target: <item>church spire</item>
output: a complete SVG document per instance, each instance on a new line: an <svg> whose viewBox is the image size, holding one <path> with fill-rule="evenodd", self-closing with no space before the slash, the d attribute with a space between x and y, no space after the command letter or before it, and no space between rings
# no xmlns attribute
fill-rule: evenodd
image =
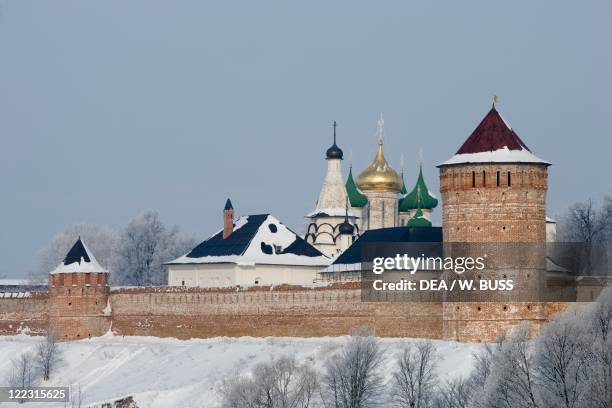
<svg viewBox="0 0 612 408"><path fill-rule="evenodd" d="M336 141L336 130L337 124L335 120L333 123L333 144L326 152L326 158L327 160L331 160L336 159L343 160L343 151L337 146Z"/></svg>

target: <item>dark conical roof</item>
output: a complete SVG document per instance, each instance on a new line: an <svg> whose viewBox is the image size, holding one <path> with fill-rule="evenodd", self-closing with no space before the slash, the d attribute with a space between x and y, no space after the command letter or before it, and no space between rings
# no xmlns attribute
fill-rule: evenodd
<svg viewBox="0 0 612 408"><path fill-rule="evenodd" d="M333 144L326 152L326 157L328 160L331 159L337 159L342 160L343 158L343 151L337 146L336 141L336 123L334 120L333 129Z"/></svg>
<svg viewBox="0 0 612 408"><path fill-rule="evenodd" d="M225 205L224 210L233 210L233 207L230 199L228 198Z"/></svg>
<svg viewBox="0 0 612 408"><path fill-rule="evenodd" d="M63 262L64 265L68 265L73 263L82 261L87 262L91 262L88 252L85 247L83 243L79 237L73 246L69 251L66 256Z"/></svg>
<svg viewBox="0 0 612 408"><path fill-rule="evenodd" d="M476 153L499 150L506 147L510 150L530 150L526 145L508 124L504 120L494 106L493 106L477 127L455 154Z"/></svg>
<svg viewBox="0 0 612 408"><path fill-rule="evenodd" d="M450 165L473 163L529 163L542 164L548 166L550 163L535 156L521 139L499 113L494 105L452 158L438 165L438 167Z"/></svg>
<svg viewBox="0 0 612 408"><path fill-rule="evenodd" d="M56 269L50 272L51 274L60 273L88 273L92 272L99 273L109 272L99 264L91 252L79 237L75 243L68 252L66 256Z"/></svg>

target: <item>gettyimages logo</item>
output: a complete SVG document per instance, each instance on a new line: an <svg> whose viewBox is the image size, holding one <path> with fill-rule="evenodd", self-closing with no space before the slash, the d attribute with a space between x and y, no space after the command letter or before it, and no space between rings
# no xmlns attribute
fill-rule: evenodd
<svg viewBox="0 0 612 408"><path fill-rule="evenodd" d="M612 246L607 245L524 243L375 243L362 246L361 271L361 292L363 301L562 301L587 301L590 293L598 293L601 287L609 284L612 254Z"/></svg>

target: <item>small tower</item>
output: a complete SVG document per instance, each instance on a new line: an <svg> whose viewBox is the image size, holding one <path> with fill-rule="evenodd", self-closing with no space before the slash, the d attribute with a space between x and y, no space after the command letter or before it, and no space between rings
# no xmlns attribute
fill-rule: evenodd
<svg viewBox="0 0 612 408"><path fill-rule="evenodd" d="M336 137L336 121L333 125L333 145L326 151L327 171L315 210L306 216L310 220L307 227L306 240L327 256L335 257L342 252L342 248L339 227L345 220L355 226L357 217L351 212L345 212L345 206L347 195L343 181L341 166L343 158L343 151L337 146Z"/></svg>
<svg viewBox="0 0 612 408"><path fill-rule="evenodd" d="M404 197L400 199L399 203L400 225L406 225L409 220L415 216L418 209L420 209L423 217L431 221L431 216L434 208L436 208L438 204L438 199L429 190L424 180L422 169L422 163L419 164L419 172L416 184L410 193L405 193Z"/></svg>
<svg viewBox="0 0 612 408"><path fill-rule="evenodd" d="M378 146L376 155L373 161L358 177L357 182L357 186L365 195L368 201L363 212L363 218L362 229L364 230L394 227L399 224L398 209L398 195L402 186L402 180L396 171L389 165L384 156L383 149L384 119L381 113L378 123Z"/></svg>
<svg viewBox="0 0 612 408"><path fill-rule="evenodd" d="M231 202L229 198L228 198L225 205L223 212L223 234L221 238L226 239L233 233L234 223L234 210Z"/></svg>
<svg viewBox="0 0 612 408"><path fill-rule="evenodd" d="M79 238L67 254L65 258L59 266L49 274L49 324L58 340L74 340L101 336L110 329L110 314L108 272L99 264L85 244Z"/></svg>

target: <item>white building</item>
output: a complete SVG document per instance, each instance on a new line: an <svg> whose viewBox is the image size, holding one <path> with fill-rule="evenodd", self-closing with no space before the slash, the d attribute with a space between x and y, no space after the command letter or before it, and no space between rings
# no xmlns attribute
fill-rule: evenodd
<svg viewBox="0 0 612 408"><path fill-rule="evenodd" d="M291 285L311 285L317 280L319 271L332 261L270 214L263 214L243 216L234 221L234 210L228 198L224 211L224 228L198 245L189 253L168 263L168 286L204 287L224 287L290 284Z"/></svg>
<svg viewBox="0 0 612 408"><path fill-rule="evenodd" d="M333 145L326 151L327 171L317 202L315 210L306 216L309 220L305 239L328 257L336 257L348 248L357 236L359 230L356 224L357 218L349 208L348 199L344 183L341 168L343 157L343 151L336 145L336 122L333 123ZM348 228L345 223L349 224Z"/></svg>

